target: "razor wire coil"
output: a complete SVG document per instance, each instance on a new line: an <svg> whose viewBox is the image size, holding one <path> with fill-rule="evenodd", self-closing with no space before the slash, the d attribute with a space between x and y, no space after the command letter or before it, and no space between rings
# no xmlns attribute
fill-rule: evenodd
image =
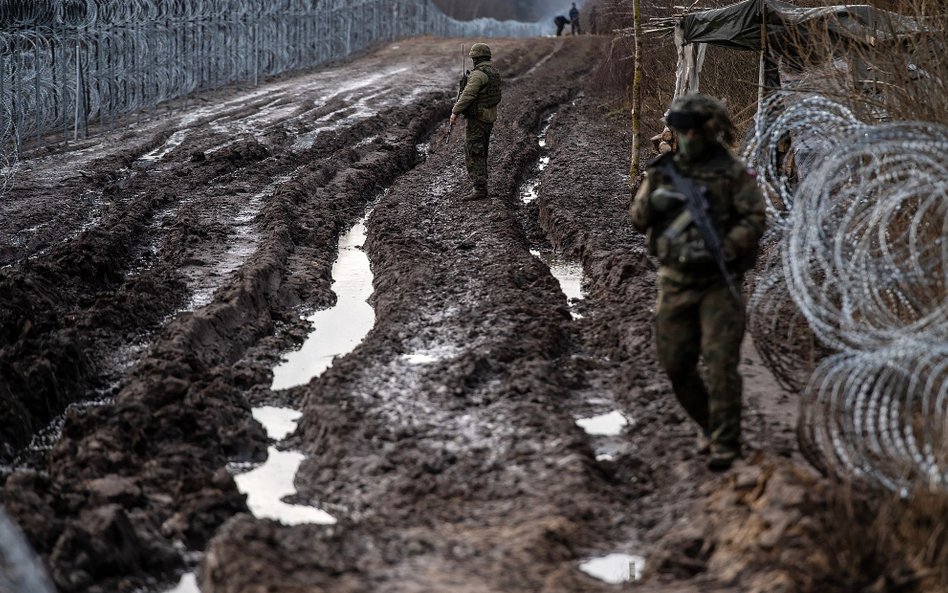
<svg viewBox="0 0 948 593"><path fill-rule="evenodd" d="M762 107L754 137L746 144L743 154L760 172L759 179L774 224L765 246L766 257L749 304L749 328L764 359L783 385L802 391L801 437L807 450L819 451L821 465L837 474L864 478L903 494L918 484L948 490L948 253L948 127L924 122L860 123L848 108L822 95L776 93ZM791 153L795 166L792 174L782 165Z"/></svg>

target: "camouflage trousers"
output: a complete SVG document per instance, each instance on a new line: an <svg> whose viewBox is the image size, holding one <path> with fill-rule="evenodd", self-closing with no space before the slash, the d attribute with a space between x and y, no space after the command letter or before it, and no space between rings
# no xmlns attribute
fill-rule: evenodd
<svg viewBox="0 0 948 593"><path fill-rule="evenodd" d="M659 293L655 328L658 359L668 374L676 397L684 409L710 438L712 449L740 449L742 398L742 379L738 371L741 345L745 329L745 304L736 301L723 281L701 287L683 286L662 277L659 281ZM702 380L697 368L699 356L704 360L707 372L707 384Z"/></svg>
<svg viewBox="0 0 948 593"><path fill-rule="evenodd" d="M489 141L493 125L479 120L475 118L469 117L466 122L465 145L465 162L469 177L476 192L487 194L488 182L488 167L487 162Z"/></svg>

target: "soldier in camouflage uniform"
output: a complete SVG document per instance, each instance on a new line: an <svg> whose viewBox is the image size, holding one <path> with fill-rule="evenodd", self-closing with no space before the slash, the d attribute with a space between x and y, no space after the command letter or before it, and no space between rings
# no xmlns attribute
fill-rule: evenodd
<svg viewBox="0 0 948 593"><path fill-rule="evenodd" d="M453 126L459 115L464 115L466 119L465 145L466 149L466 166L474 190L464 198L471 200L488 198L488 167L487 162L489 141L493 126L497 118L497 107L501 100L501 76L491 63L491 49L484 43L475 43L468 54L474 61L474 68L469 77L468 82L452 110L451 122Z"/></svg>
<svg viewBox="0 0 948 593"><path fill-rule="evenodd" d="M720 239L724 257L737 287L741 286L744 272L753 267L766 222L764 202L753 173L725 147L733 142L735 131L722 105L711 97L695 94L675 99L665 121L678 135L679 151L663 155L648 165L645 180L634 200L631 213L634 226L647 233L648 248L661 264L658 276L659 292L655 324L657 357L669 376L676 398L701 429L710 453L709 468L726 470L740 454L742 380L738 370L740 348L745 328L745 303L733 295L705 242L684 208L684 196L678 193L662 169L670 163L680 175L691 179L707 189L708 213ZM696 368L700 354L707 368L707 385Z"/></svg>

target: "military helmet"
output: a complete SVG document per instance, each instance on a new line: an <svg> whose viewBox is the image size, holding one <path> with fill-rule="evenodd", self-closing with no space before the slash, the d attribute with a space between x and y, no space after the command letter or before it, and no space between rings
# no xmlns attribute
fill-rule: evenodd
<svg viewBox="0 0 948 593"><path fill-rule="evenodd" d="M725 108L721 102L715 98L704 94L695 93L678 97L672 103L668 112L665 117L666 122L669 127L678 130L698 129L702 131L710 137L728 144L732 144L736 138L736 129L729 117Z"/></svg>
<svg viewBox="0 0 948 593"><path fill-rule="evenodd" d="M483 43L475 43L471 48L469 53L469 57L474 59L481 58L491 58L491 50L489 46Z"/></svg>

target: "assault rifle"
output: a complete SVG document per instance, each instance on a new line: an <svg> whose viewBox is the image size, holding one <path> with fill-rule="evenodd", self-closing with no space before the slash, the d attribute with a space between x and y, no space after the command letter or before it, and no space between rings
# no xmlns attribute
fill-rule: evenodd
<svg viewBox="0 0 948 593"><path fill-rule="evenodd" d="M460 78L458 92L455 100L455 104L459 101L463 92L469 81L470 71L465 69L465 57L464 55L466 46L462 45L461 77ZM452 123L449 128L446 139L449 138L453 130L454 124Z"/></svg>
<svg viewBox="0 0 948 593"><path fill-rule="evenodd" d="M677 171L671 158L664 158L657 169L669 178L677 192L685 198L684 206L700 233L706 247L710 253L726 282L732 295L736 300L741 301L741 294L737 287L733 276L728 268L721 240L708 214L707 188L682 175Z"/></svg>

